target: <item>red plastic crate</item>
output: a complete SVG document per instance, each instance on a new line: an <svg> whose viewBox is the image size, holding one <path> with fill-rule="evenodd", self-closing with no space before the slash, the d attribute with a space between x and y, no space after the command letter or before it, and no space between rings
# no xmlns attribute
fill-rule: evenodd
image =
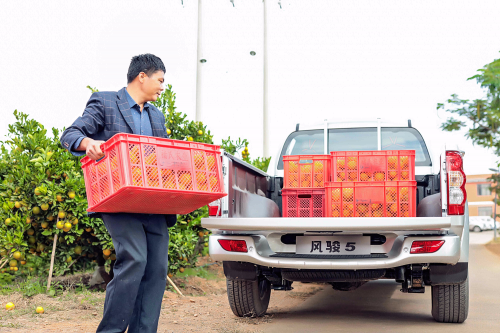
<svg viewBox="0 0 500 333"><path fill-rule="evenodd" d="M355 151L331 152L332 162L331 182L348 181L411 181L415 180L415 150L389 150L387 151Z"/></svg>
<svg viewBox="0 0 500 333"><path fill-rule="evenodd" d="M284 184L283 188L291 189L292 188L324 188L324 183L330 180L331 157L328 155L294 155L290 156L283 156L284 170Z"/></svg>
<svg viewBox="0 0 500 333"><path fill-rule="evenodd" d="M223 189L223 180L221 170L221 154L218 146L207 144L120 133L115 135L101 146L106 157L96 162L85 156L81 161L84 174L88 204L87 211L98 212L120 212L162 214L186 214L220 198L226 196Z"/></svg>
<svg viewBox="0 0 500 333"><path fill-rule="evenodd" d="M416 217L416 181L396 181L394 182L336 182L326 183L326 217Z"/></svg>
<svg viewBox="0 0 500 333"><path fill-rule="evenodd" d="M283 217L323 217L325 208L325 189L282 189L282 213Z"/></svg>

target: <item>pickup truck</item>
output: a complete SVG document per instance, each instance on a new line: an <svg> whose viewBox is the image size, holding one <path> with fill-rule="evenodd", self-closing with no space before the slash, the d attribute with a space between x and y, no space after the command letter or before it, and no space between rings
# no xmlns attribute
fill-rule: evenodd
<svg viewBox="0 0 500 333"><path fill-rule="evenodd" d="M425 286L430 286L432 297L432 316L437 322L460 323L466 321L469 304L468 267L469 251L469 220L463 168L463 152L456 149L448 150L444 146L439 160L433 160L420 131L408 124L385 123L379 120L375 122L332 123L327 121L312 125L297 124L296 130L287 137L277 155L272 157L266 173L225 152L222 153L224 184L228 196L210 205L210 217L202 219L202 226L212 231L209 243L210 258L222 262L227 282L227 293L230 306L235 316L263 316L267 310L272 290L291 290L293 281L329 283L336 290L346 291L353 290L370 281L381 279L390 279L401 285L401 291L405 293L425 293ZM415 150L416 217L282 217L282 193L284 173L283 155L320 155L335 151L364 151L368 150ZM339 254L308 254L298 250L316 240L329 238L346 241L346 248ZM345 251L353 250L355 242L366 243L368 254L356 255Z"/></svg>

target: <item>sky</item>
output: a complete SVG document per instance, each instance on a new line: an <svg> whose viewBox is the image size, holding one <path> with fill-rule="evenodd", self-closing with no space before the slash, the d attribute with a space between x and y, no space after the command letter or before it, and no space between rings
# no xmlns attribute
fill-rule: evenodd
<svg viewBox="0 0 500 333"><path fill-rule="evenodd" d="M435 154L440 152L444 144L455 144L465 151L465 170L467 174L489 173L488 168L495 166L497 159L489 150L471 145L462 132L444 133L438 128L448 115L435 107L455 93L465 99L482 98L484 94L475 81L467 81L481 67L499 57L500 20L496 18L500 8L499 1L300 1L267 1L267 94L264 94L264 6L262 0L201 0L201 42L198 56L198 0L124 1L96 1L73 2L56 0L47 2L29 0L21 2L5 0L0 13L0 140L4 140L15 109L27 113L47 127L66 128L81 114L90 95L87 85L106 91L116 91L126 85L126 74L131 57L141 53L152 53L162 58L167 70L164 81L172 85L177 97L176 107L194 121L197 108L199 117L211 131L217 144L224 138L247 138L252 159L263 154L265 150L274 156L297 123L340 120L411 119ZM264 143L264 96L267 100L268 138Z"/></svg>

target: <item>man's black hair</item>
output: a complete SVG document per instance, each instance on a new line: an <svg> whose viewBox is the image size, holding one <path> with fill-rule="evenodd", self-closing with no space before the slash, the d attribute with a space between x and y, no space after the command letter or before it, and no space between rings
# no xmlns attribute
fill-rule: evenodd
<svg viewBox="0 0 500 333"><path fill-rule="evenodd" d="M133 57L130 64L127 75L127 83L131 83L140 73L140 72L144 72L147 76L150 76L156 72L156 71L161 70L165 73L166 72L164 64L160 58L152 54L144 54L138 55Z"/></svg>

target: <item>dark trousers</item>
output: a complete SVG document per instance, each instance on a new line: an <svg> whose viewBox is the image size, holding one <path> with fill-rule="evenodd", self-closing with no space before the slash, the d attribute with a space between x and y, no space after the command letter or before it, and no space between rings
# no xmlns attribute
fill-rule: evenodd
<svg viewBox="0 0 500 333"><path fill-rule="evenodd" d="M166 219L164 215L136 214L123 213L115 214L103 214L102 217L105 225L112 239L116 255L116 261L114 267L114 277L107 286L103 318L97 330L98 333L107 333L124 332L128 328L129 333L156 332L160 313L162 300L166 285L168 269L168 249L169 237Z"/></svg>

